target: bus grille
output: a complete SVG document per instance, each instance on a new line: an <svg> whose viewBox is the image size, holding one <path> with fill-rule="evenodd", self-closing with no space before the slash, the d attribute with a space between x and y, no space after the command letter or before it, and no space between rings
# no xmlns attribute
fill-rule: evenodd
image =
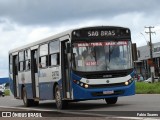
<svg viewBox="0 0 160 120"><path fill-rule="evenodd" d="M111 84L107 84L93 85L89 85L89 88L106 88L115 87L126 86L124 82L122 83L117 83Z"/></svg>

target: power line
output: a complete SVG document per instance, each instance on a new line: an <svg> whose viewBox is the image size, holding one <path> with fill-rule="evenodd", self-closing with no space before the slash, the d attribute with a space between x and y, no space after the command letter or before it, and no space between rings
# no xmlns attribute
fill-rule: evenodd
<svg viewBox="0 0 160 120"><path fill-rule="evenodd" d="M146 42L147 44L148 42L146 38L142 32L139 33L144 37L144 38Z"/></svg>

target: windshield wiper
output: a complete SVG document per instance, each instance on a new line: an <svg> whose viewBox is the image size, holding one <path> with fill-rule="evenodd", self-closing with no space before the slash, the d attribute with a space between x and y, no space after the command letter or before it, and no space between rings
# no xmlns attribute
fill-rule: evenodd
<svg viewBox="0 0 160 120"><path fill-rule="evenodd" d="M97 57L95 48L94 47L94 52L95 56L94 56L96 64L97 67Z"/></svg>

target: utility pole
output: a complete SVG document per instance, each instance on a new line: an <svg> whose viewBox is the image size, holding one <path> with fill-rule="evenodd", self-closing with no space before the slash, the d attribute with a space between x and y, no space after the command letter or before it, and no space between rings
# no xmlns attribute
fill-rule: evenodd
<svg viewBox="0 0 160 120"><path fill-rule="evenodd" d="M149 32L144 32L148 34L149 34L150 42L149 41L150 51L150 59L152 60L153 59L152 48L152 39L151 34L156 32L152 32L151 29L155 27L151 26L148 26L150 27L144 27L149 29Z"/></svg>
<svg viewBox="0 0 160 120"><path fill-rule="evenodd" d="M144 27L149 29L149 31L144 33L149 34L149 39L150 39L149 43L150 49L150 59L151 63L150 67L151 77L152 82L154 82L154 72L155 74L154 69L155 69L153 65L153 53L152 50L153 50L152 46L153 48L152 43L152 36L151 38L152 33L156 33L154 32L152 32L151 29L155 27L152 26L148 26L150 27Z"/></svg>

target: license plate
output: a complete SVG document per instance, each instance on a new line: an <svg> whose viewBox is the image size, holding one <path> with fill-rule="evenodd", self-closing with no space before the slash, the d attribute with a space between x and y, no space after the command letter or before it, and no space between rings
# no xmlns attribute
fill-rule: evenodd
<svg viewBox="0 0 160 120"><path fill-rule="evenodd" d="M114 91L103 91L103 94L114 94Z"/></svg>

